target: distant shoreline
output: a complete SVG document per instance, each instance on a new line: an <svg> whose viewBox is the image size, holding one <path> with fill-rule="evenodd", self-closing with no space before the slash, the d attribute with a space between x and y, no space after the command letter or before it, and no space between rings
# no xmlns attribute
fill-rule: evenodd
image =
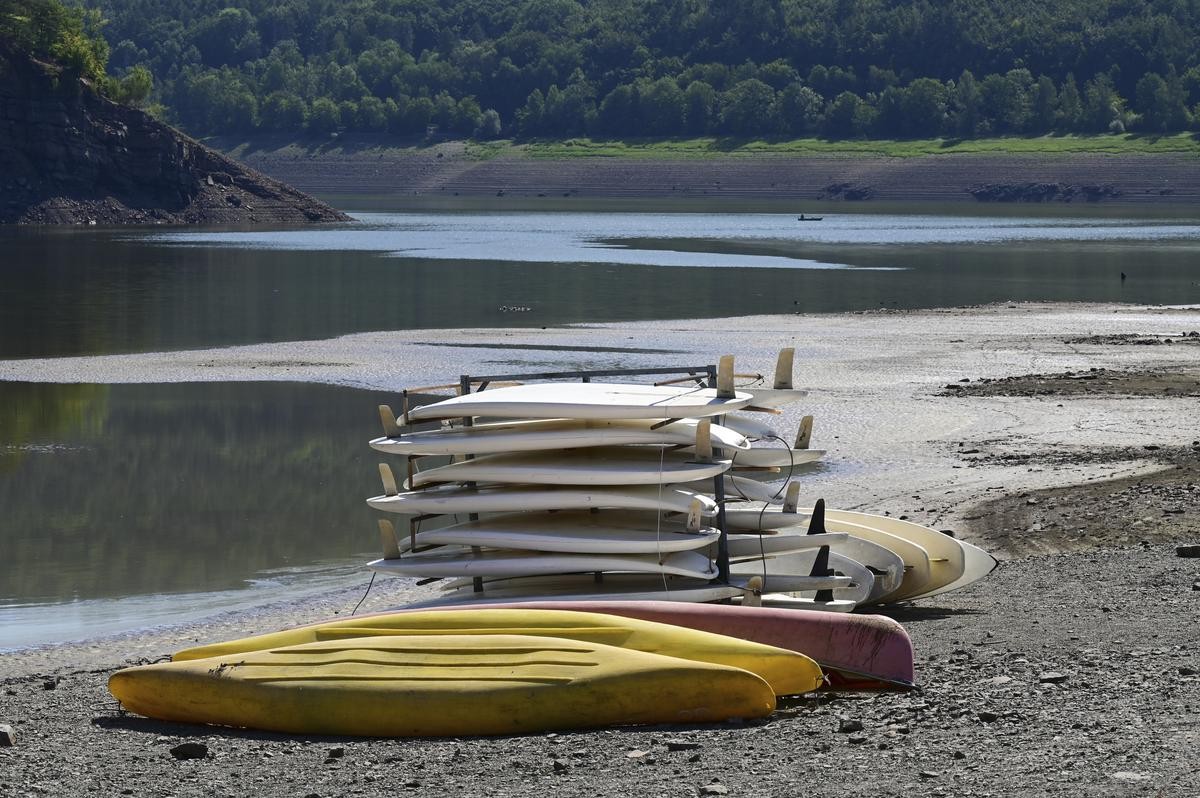
<svg viewBox="0 0 1200 798"><path fill-rule="evenodd" d="M499 207L529 200L657 200L736 203L784 201L797 203L797 210L849 209L867 203L958 203L981 206L1175 204L1200 203L1200 151L1116 151L1046 151L1014 146L1014 151L962 151L949 146L944 154L922 154L918 147L893 156L888 147L830 148L830 152L742 148L726 153L681 146L675 155L669 147L603 149L598 145L580 146L581 154L564 155L567 143L493 147L453 141L426 146L401 146L385 136L346 136L331 141L215 140L208 143L256 169L305 191L322 197L366 196L405 198L426 201L485 200Z"/></svg>

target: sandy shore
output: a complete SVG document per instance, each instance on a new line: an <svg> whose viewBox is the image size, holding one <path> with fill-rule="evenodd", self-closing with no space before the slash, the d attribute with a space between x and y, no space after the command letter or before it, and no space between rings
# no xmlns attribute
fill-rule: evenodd
<svg viewBox="0 0 1200 798"><path fill-rule="evenodd" d="M1193 762L1200 726L1200 564L1175 556L1175 544L1200 541L1199 432L1195 420L1200 351L1180 334L1200 329L1200 309L1033 304L901 313L871 313L576 326L529 330L403 331L220 350L0 363L2 379L103 382L271 379L321 381L389 389L441 382L460 374L709 362L723 352L738 355L738 370L769 370L779 346L797 347L797 380L812 389L809 401L776 420L789 433L803 411L817 416L813 445L830 451L828 465L804 476L807 493L838 507L888 511L984 544L1006 559L988 580L959 592L889 610L913 636L922 691L904 695L830 696L794 701L764 723L688 729L630 729L520 738L411 741L318 740L174 726L120 715L103 687L107 674L126 661L157 658L181 646L348 612L361 594L350 590L192 625L8 655L0 676L0 721L16 728L16 746L0 749L0 794L341 795L454 790L509 797L547 790L562 795L826 794L835 796L922 794L1186 795L1200 787ZM208 758L180 763L167 750L184 738L208 744ZM401 583L375 589L363 609L378 609L403 599ZM1130 335L1180 339L1168 345L1130 345ZM841 718L862 721L862 732L838 732Z"/></svg>

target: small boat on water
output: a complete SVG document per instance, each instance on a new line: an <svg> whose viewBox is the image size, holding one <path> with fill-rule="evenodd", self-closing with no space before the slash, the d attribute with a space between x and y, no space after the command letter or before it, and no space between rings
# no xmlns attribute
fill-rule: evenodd
<svg viewBox="0 0 1200 798"><path fill-rule="evenodd" d="M806 215L802 213L797 218L798 221L822 221L824 216L816 216Z"/></svg>

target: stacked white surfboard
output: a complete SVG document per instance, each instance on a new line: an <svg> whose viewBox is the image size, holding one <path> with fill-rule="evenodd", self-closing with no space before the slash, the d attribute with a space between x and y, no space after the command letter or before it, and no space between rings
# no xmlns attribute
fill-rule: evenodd
<svg viewBox="0 0 1200 798"><path fill-rule="evenodd" d="M791 386L792 351L783 350L772 388L733 388L732 357L721 358L717 389L678 384L548 383L506 385L407 409L398 422L389 407L380 407L385 435L370 442L375 450L404 457L405 479L397 480L390 464L379 466L385 491L367 504L406 520L399 536L391 520L379 521L385 556L368 564L376 572L440 581L441 591L429 604L601 598L734 601L846 611L861 605L932 595L982 578L995 563L985 553L932 530L885 517L798 507L798 481L777 489L733 472L779 473L818 460L825 452L809 449L813 418L805 416L791 446L758 418L806 395ZM720 482L726 494L725 533L720 529L716 485ZM730 574L718 580L718 556L724 546ZM440 423L436 429L413 430L411 424Z"/></svg>
<svg viewBox="0 0 1200 798"><path fill-rule="evenodd" d="M373 449L406 457L406 479L397 480L390 465L381 465L385 494L367 500L372 507L407 517L409 529L397 536L393 523L381 522L385 556L369 565L381 573L444 580L438 603L557 597L669 598L702 601L742 597L754 574L715 583L721 532L715 524L718 504L694 486L712 486L744 456L807 462L820 455L805 451L798 457L786 448L754 448L746 435L711 420L746 407L772 408L805 395L787 385L755 392L733 390L732 359L722 359L720 387L595 383L550 383L515 385L459 396L408 410L398 423L388 407L381 408L385 436L371 442ZM732 563L745 563L817 548L846 538L840 534L794 537L783 546L758 534L736 535L726 543ZM791 574L785 586L794 590L864 591L849 573ZM436 429L405 431L409 424L440 421ZM760 459L746 467L779 469ZM830 600L829 604L854 606L851 600Z"/></svg>

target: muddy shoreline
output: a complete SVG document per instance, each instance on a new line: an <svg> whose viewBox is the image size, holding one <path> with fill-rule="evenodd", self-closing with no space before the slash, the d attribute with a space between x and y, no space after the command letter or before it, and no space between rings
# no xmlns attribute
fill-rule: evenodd
<svg viewBox="0 0 1200 798"><path fill-rule="evenodd" d="M818 420L817 440L842 457L885 462L886 468L834 484L817 474L808 479L837 506L864 505L945 529L997 551L1005 558L990 578L960 591L884 610L905 625L914 641L920 690L903 694L829 694L788 701L765 722L700 727L638 728L519 737L397 741L298 737L157 723L121 714L104 687L107 675L124 663L157 658L183 646L349 612L362 593L349 589L290 607L281 605L195 624L8 655L0 675L0 722L15 727L15 746L0 749L0 794L258 795L315 796L464 792L515 798L539 791L563 795L923 795L1188 795L1200 788L1193 759L1200 733L1200 560L1177 556L1177 545L1200 542L1200 451L1192 395L1161 389L1200 377L1200 346L1125 346L1109 336L1165 337L1200 323L1200 310L1028 305L918 312L742 319L740 331L712 331L680 322L582 326L548 331L464 331L443 335L467 369L498 354L471 342L576 346L553 356L588 358L587 350L636 335L658 347L703 351L721 344L747 355L748 368L766 364L778 340L802 341ZM329 375L338 362L384 386L394 377L370 367L376 357L412 356L404 380L416 381L422 348L444 369L445 347L422 347L430 332L407 333L225 350L222 377L308 357ZM161 372L155 355L18 364L60 378L123 373L143 380ZM403 600L395 583L368 597L364 612ZM178 761L169 750L185 740L207 746L203 758ZM1111 381L1062 379L1091 369L1124 375ZM186 371L188 359L213 353L171 353L172 367ZM952 385L989 386L978 393L943 388ZM540 350L513 350L532 363ZM873 356L886 340L889 358Z"/></svg>

